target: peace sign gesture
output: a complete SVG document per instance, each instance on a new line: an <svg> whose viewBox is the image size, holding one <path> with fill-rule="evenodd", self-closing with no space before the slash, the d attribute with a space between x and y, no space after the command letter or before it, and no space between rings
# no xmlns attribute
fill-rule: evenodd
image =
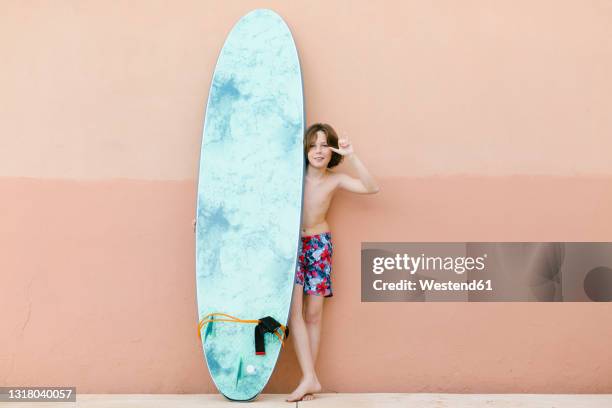
<svg viewBox="0 0 612 408"><path fill-rule="evenodd" d="M349 156L353 154L353 149L352 145L349 141L347 137L339 139L339 148L329 147L332 151L337 153L343 156Z"/></svg>

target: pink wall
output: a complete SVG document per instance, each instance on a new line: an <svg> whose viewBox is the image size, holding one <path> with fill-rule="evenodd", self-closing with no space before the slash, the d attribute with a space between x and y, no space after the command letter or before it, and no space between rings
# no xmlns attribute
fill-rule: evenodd
<svg viewBox="0 0 612 408"><path fill-rule="evenodd" d="M343 392L612 392L611 305L591 303L360 303L359 250L361 241L612 241L612 76L612 7L605 1L480 2L357 1L307 2L21 1L5 1L0 14L0 221L0 308L3 326L0 332L0 385L76 385L79 392L160 393L215 392L205 367L196 330L193 219L203 113L212 71L225 36L238 17L257 7L271 7L281 14L292 28L302 59L309 122L327 121L354 141L355 149L382 186L376 196L338 195L329 216L335 238L335 297L326 302L319 370L325 389ZM301 375L290 341L265 392L289 392Z"/></svg>

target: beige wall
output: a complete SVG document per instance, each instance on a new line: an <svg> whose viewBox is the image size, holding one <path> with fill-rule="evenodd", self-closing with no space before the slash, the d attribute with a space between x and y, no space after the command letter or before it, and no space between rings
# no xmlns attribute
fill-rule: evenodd
<svg viewBox="0 0 612 408"><path fill-rule="evenodd" d="M179 393L215 392L203 361L196 329L193 218L202 121L212 70L226 34L240 16L257 7L271 7L285 18L294 34L302 59L308 121L327 121L353 140L356 151L379 181L382 189L377 196L338 195L329 216L335 240L334 297L326 301L319 370L325 388L342 392L385 391L428 392L612 392L611 305L590 303L360 303L359 250L361 241L612 241L612 25L612 4L607 1L302 1L298 2L208 1L4 1L0 2L0 302L0 385L76 385L79 392ZM300 378L299 367L290 341L265 392L288 392Z"/></svg>

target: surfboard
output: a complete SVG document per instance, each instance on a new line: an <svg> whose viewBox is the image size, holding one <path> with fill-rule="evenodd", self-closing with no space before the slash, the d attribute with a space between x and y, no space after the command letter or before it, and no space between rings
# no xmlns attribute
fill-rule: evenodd
<svg viewBox="0 0 612 408"><path fill-rule="evenodd" d="M254 333L258 325L252 322L268 316L286 327L289 313L299 245L304 176L303 136L305 122L302 79L297 50L288 26L279 15L269 9L257 9L241 17L228 35L217 60L207 102L200 157L196 211L196 277L199 332L207 366L216 387L227 399L244 401L254 399L262 390L271 376L281 349L283 336L270 332L262 334L265 353L256 353ZM223 313L244 322L237 322L212 313ZM201 325L208 315L211 322Z"/></svg>

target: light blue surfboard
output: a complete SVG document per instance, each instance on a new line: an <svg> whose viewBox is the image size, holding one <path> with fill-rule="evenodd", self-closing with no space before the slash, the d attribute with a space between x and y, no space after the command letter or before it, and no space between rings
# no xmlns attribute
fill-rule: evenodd
<svg viewBox="0 0 612 408"><path fill-rule="evenodd" d="M199 320L212 313L225 313L240 319L251 320L269 316L286 326L290 308L300 235L304 167L303 138L305 124L302 81L297 51L290 30L280 16L271 10L257 9L242 17L230 32L221 51L213 76L205 116L198 182L196 238L196 277ZM264 335L265 355L255 355L254 324L227 322L214 322L204 325L200 331L206 363L215 385L222 394L232 400L251 400L260 393L270 378L281 349L280 339L271 332Z"/></svg>

